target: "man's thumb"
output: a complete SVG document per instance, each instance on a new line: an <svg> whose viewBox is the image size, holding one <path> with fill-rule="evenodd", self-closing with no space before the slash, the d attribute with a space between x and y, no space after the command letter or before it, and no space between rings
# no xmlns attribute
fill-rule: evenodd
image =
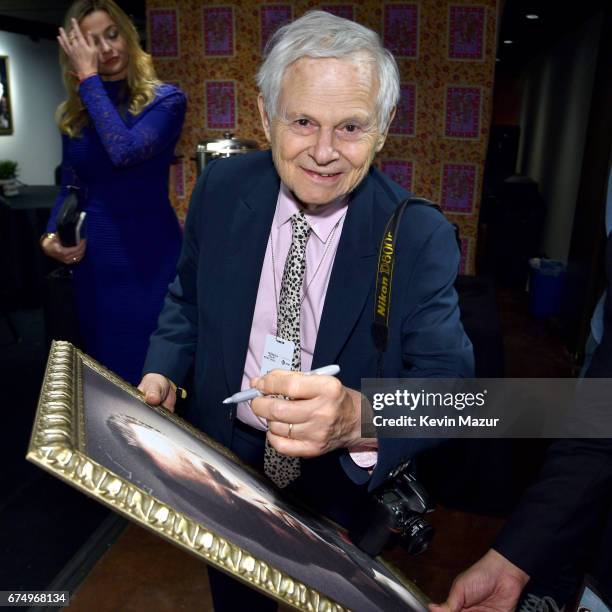
<svg viewBox="0 0 612 612"><path fill-rule="evenodd" d="M429 605L430 612L459 612L463 606L463 597L460 589L453 586L445 602L438 604L433 603Z"/></svg>
<svg viewBox="0 0 612 612"><path fill-rule="evenodd" d="M165 398L166 393L164 393L163 385L159 382L155 381L149 381L145 386L143 390L146 402L153 405L159 405Z"/></svg>
<svg viewBox="0 0 612 612"><path fill-rule="evenodd" d="M145 400L149 403L154 405L158 405L161 401L161 393L159 388L151 388L146 391Z"/></svg>

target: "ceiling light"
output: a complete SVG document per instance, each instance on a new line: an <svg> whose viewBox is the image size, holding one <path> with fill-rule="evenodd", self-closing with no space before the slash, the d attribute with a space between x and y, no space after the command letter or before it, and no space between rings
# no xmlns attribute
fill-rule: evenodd
<svg viewBox="0 0 612 612"><path fill-rule="evenodd" d="M507 45L513 44L514 41L510 39L507 39L502 42Z"/></svg>
<svg viewBox="0 0 612 612"><path fill-rule="evenodd" d="M526 19L531 20L535 20L539 19L539 15L534 13L530 13L525 15Z"/></svg>

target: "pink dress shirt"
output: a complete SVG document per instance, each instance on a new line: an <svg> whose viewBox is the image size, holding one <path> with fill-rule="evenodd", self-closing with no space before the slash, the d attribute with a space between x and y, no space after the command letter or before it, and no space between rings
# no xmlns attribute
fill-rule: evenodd
<svg viewBox="0 0 612 612"><path fill-rule="evenodd" d="M310 371L326 293L347 209L347 199L320 208L314 211L303 210L312 231L306 246L306 269L302 292L303 300L300 313L301 351L301 371ZM261 273L241 388L242 391L250 388L250 379L260 375L261 359L267 334L276 335L277 325L278 302L285 262L292 240L291 216L302 209L285 186L281 185ZM254 414L248 401L237 405L237 419L259 430L267 430L267 423ZM375 451L358 451L350 454L360 467L370 467L375 464L377 455Z"/></svg>

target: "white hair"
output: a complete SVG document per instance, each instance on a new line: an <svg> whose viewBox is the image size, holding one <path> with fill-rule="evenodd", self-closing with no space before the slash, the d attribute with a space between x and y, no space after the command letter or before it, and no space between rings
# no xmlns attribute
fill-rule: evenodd
<svg viewBox="0 0 612 612"><path fill-rule="evenodd" d="M309 11L300 18L278 29L266 44L264 55L265 59L257 74L257 84L263 97L266 112L271 119L279 112L278 105L283 77L287 68L293 63L303 57L318 58L347 58L352 59L365 53L370 56L375 66L379 84L376 107L378 128L382 133L387 129L393 110L398 102L400 94L399 71L393 55L383 47L377 33L359 24L323 11Z"/></svg>

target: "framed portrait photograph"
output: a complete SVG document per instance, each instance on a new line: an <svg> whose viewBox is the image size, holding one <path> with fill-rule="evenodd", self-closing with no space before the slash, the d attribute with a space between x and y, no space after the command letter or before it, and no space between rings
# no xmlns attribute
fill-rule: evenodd
<svg viewBox="0 0 612 612"><path fill-rule="evenodd" d="M294 609L316 611L367 610L414 610L426 612L428 599L418 588L380 558L373 559L351 543L343 529L295 504L232 453L172 413L146 404L137 390L66 341L52 343L27 456L29 460L126 517L239 580Z"/></svg>
<svg viewBox="0 0 612 612"><path fill-rule="evenodd" d="M13 134L13 119L11 107L11 92L10 87L9 60L8 56L4 56L0 55L0 135L9 135Z"/></svg>

